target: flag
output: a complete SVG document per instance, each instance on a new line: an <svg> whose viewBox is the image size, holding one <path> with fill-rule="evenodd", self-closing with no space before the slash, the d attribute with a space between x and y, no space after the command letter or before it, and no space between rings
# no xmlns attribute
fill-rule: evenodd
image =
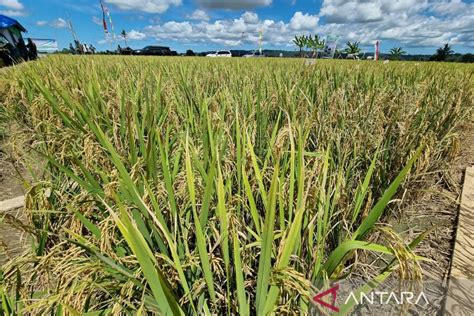
<svg viewBox="0 0 474 316"><path fill-rule="evenodd" d="M105 8L103 4L102 0L100 2L100 4L102 9L103 17L103 24L104 32L106 35L107 37L108 33L108 28L106 18L106 13Z"/></svg>
<svg viewBox="0 0 474 316"><path fill-rule="evenodd" d="M110 12L107 7L104 7L106 15L107 15L109 22L110 28L114 39L115 41L116 36L113 23L112 18Z"/></svg>

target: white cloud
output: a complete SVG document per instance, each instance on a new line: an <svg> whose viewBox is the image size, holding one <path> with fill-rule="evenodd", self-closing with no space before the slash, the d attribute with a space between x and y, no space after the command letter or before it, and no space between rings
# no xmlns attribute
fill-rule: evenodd
<svg viewBox="0 0 474 316"><path fill-rule="evenodd" d="M243 21L248 24L257 24L259 21L258 15L256 13L250 12L245 12L242 16Z"/></svg>
<svg viewBox="0 0 474 316"><path fill-rule="evenodd" d="M340 35L341 41L352 40L360 41L364 44L370 44L374 39L391 40L408 47L426 47L439 46L447 42L460 45L469 46L469 36L461 34L471 34L474 29L474 4L458 0L435 0L431 1L425 0L352 0L348 1L338 0L324 0L319 16L326 22L320 27L321 33Z"/></svg>
<svg viewBox="0 0 474 316"><path fill-rule="evenodd" d="M24 6L20 1L16 0L0 0L0 14L12 17L17 17L27 15L24 11Z"/></svg>
<svg viewBox="0 0 474 316"><path fill-rule="evenodd" d="M461 14L466 10L472 9L472 4L470 9L469 5L461 0L452 0L450 1L443 1L432 4L431 11L442 16L451 15Z"/></svg>
<svg viewBox="0 0 474 316"><path fill-rule="evenodd" d="M390 15L400 13L410 14L427 8L429 4L427 0L351 0L347 1L343 0L324 0L320 12L320 16L324 16L328 23L342 23L353 22L358 23L379 21Z"/></svg>
<svg viewBox="0 0 474 316"><path fill-rule="evenodd" d="M187 15L187 18L192 20L196 20L209 21L210 19L209 15L203 10L197 9L191 15Z"/></svg>
<svg viewBox="0 0 474 316"><path fill-rule="evenodd" d="M46 26L47 26L55 28L66 28L68 25L67 21L65 19L61 18L59 18L49 21L41 20L36 22L36 25L41 27Z"/></svg>
<svg viewBox="0 0 474 316"><path fill-rule="evenodd" d="M307 30L314 31L316 28L318 24L319 18L316 16L311 15L307 14L308 13L304 14L303 13L298 11L294 15L290 21L289 27L293 30L298 31Z"/></svg>
<svg viewBox="0 0 474 316"><path fill-rule="evenodd" d="M25 16L26 14L25 12L17 10L0 10L0 14L11 17L18 17Z"/></svg>
<svg viewBox="0 0 474 316"><path fill-rule="evenodd" d="M325 0L321 9L320 15L325 17L326 21L330 23L364 22L377 21L383 19L383 16L380 1L374 2L350 1L348 2L336 0L330 0L332 1Z"/></svg>
<svg viewBox="0 0 474 316"><path fill-rule="evenodd" d="M264 20L260 20L257 14L246 12L237 19L217 20L212 23L203 21L194 23L187 21L182 22L170 21L163 24L152 25L145 28L144 33L158 40L177 41L184 43L213 43L230 47L238 46L243 44L254 45L258 45L259 41L259 31L262 30L264 43L270 43L274 46L282 45L285 46L290 45L296 31L290 27L291 22L287 23L282 21ZM300 30L308 30L308 32L316 32L318 17L298 12L293 17L293 26Z"/></svg>
<svg viewBox="0 0 474 316"><path fill-rule="evenodd" d="M136 41L144 40L146 38L146 34L140 32L135 30L132 30L127 33L127 40L138 40Z"/></svg>
<svg viewBox="0 0 474 316"><path fill-rule="evenodd" d="M234 10L247 9L259 7L269 6L272 2L272 0L197 0L198 4L204 7L211 8L230 9Z"/></svg>
<svg viewBox="0 0 474 316"><path fill-rule="evenodd" d="M0 0L0 6L6 7L6 8L14 10L22 10L24 7L22 3L21 3L17 0Z"/></svg>
<svg viewBox="0 0 474 316"><path fill-rule="evenodd" d="M93 23L100 26L103 26L103 20L95 16L93 16L92 19Z"/></svg>
<svg viewBox="0 0 474 316"><path fill-rule="evenodd" d="M182 1L180 0L105 0L105 3L111 4L117 7L122 10L140 11L148 13L162 13L168 10L169 6L177 6L181 5Z"/></svg>
<svg viewBox="0 0 474 316"><path fill-rule="evenodd" d="M62 18L57 18L49 23L49 27L50 26L54 28L66 28L67 26L67 21Z"/></svg>
<svg viewBox="0 0 474 316"><path fill-rule="evenodd" d="M291 19L282 21L262 18L252 11L246 11L236 18L222 19L210 22L202 12L189 15L187 21L152 21L148 27L138 32L149 38L154 38L160 41L174 41L182 43L206 45L210 43L231 47L237 47L243 45L257 47L259 40L259 30L263 31L264 46L277 47L292 47L293 36L302 34L339 35L341 46L347 41L359 41L364 45L372 45L375 40L389 41L404 47L436 47L446 43L468 47L474 47L474 3L458 0L324 0L319 13L295 12ZM255 5L268 5L272 1L264 0L228 2L228 6L246 7L251 3ZM200 4L209 7L220 7L224 1L197 0Z"/></svg>

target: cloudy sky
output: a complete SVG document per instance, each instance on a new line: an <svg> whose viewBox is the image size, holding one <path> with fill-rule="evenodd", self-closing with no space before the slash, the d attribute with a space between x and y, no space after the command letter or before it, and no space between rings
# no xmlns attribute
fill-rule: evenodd
<svg viewBox="0 0 474 316"><path fill-rule="evenodd" d="M295 50L292 39L295 35L307 34L332 35L339 36L341 45L347 41L360 41L367 51L371 51L373 40L382 39L382 51L386 51L395 46L402 46L407 52L430 54L438 47L449 42L457 52L474 52L474 0L264 0L102 0L112 16L114 28L117 35L124 29L128 34L129 46L137 48L152 44L166 45L180 52L190 49L197 51L205 51L217 49L254 49L258 47L259 31L263 32L264 48ZM102 13L99 0L0 0L0 13L18 19L29 31L29 36L36 38L55 38L63 48L73 41L67 27L67 19L71 20L81 41L92 44L101 49L110 49L111 45L105 41L102 23Z"/></svg>

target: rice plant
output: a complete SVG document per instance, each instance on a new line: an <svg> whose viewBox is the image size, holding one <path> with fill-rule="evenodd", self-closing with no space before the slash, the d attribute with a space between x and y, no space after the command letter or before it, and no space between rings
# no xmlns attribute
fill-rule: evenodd
<svg viewBox="0 0 474 316"><path fill-rule="evenodd" d="M395 204L391 202L401 189L413 191L422 183L423 174L445 166L457 154L459 130L470 120L473 108L473 67L432 64L414 65L402 63L381 64L345 61L321 61L309 67L298 60L210 60L191 58L62 57L58 55L11 70L8 102L3 102L32 140L29 146L45 161L45 174L28 188L27 208L34 238L32 251L3 266L2 313L20 312L38 314L162 314L169 315L308 313L311 297L326 281L349 277L366 255L379 254L389 259L377 264L366 278L382 280L395 271L407 279L420 277L416 246L426 234L395 248L387 239L389 228L382 222Z"/></svg>

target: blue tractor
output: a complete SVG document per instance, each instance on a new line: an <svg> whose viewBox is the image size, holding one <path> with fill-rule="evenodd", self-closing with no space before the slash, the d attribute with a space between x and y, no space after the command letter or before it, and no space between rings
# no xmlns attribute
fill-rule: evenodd
<svg viewBox="0 0 474 316"><path fill-rule="evenodd" d="M30 52L27 46L30 46L30 44L26 45L23 38L22 33L26 32L26 29L17 21L4 15L0 15L0 61L1 59L6 66L26 60L31 59L33 52Z"/></svg>

